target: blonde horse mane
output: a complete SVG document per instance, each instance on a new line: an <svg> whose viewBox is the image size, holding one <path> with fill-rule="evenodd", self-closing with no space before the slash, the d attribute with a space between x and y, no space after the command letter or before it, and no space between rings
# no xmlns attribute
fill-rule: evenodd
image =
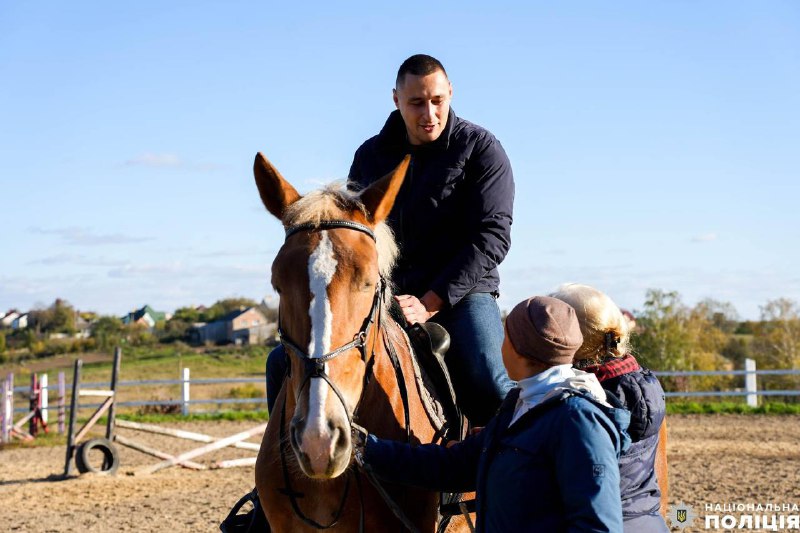
<svg viewBox="0 0 800 533"><path fill-rule="evenodd" d="M321 189L306 194L287 208L284 214L283 223L286 227L302 224L310 224L319 225L322 221L348 219L350 212L361 212L366 219L368 215L358 194L345 188L343 182L334 182ZM388 282L398 254L398 248L392 231L385 222L380 222L374 228L380 275Z"/></svg>

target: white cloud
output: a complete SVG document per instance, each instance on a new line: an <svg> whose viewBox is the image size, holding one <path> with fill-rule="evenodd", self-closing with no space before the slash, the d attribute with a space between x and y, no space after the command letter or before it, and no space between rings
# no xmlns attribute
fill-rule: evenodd
<svg viewBox="0 0 800 533"><path fill-rule="evenodd" d="M45 235L55 235L61 237L68 245L89 246L96 246L114 244L129 244L145 242L152 240L152 238L142 237L134 237L118 233L110 234L101 234L93 233L91 229L76 227L72 227L52 229L47 229L39 227L30 227L29 232Z"/></svg>
<svg viewBox="0 0 800 533"><path fill-rule="evenodd" d="M145 152L130 159L124 162L126 166L141 166L153 168L167 168L184 169L199 172L214 172L223 169L223 166L215 163L207 162L189 163L180 158L177 154L167 153L160 154Z"/></svg>
<svg viewBox="0 0 800 533"><path fill-rule="evenodd" d="M178 167L182 165L182 161L177 155L168 153L164 154L157 154L146 152L124 162L128 166L168 167Z"/></svg>
<svg viewBox="0 0 800 533"><path fill-rule="evenodd" d="M695 243L710 242L717 240L717 234L712 232L713 233L708 233L699 235L692 237L691 241Z"/></svg>

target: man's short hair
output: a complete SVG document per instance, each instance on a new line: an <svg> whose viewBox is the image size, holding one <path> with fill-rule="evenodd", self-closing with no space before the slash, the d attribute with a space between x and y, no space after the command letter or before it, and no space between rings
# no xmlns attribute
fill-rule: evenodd
<svg viewBox="0 0 800 533"><path fill-rule="evenodd" d="M425 76L441 70L447 78L446 71L441 62L434 57L424 54L416 54L406 59L399 68L396 79L396 86L399 86L406 74L418 76Z"/></svg>

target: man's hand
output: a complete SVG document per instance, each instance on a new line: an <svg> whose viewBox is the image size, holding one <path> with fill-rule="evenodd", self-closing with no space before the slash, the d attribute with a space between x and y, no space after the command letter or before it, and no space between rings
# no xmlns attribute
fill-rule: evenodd
<svg viewBox="0 0 800 533"><path fill-rule="evenodd" d="M420 299L412 295L399 295L394 297L400 306L406 321L411 325L418 323L424 323L438 312L442 308L444 303L434 291L429 291Z"/></svg>

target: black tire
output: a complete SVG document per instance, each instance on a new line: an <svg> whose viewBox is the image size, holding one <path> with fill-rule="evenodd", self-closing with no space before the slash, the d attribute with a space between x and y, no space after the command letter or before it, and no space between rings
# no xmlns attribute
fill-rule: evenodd
<svg viewBox="0 0 800 533"><path fill-rule="evenodd" d="M80 473L86 473L88 472L107 475L111 475L115 474L119 466L119 456L116 448L110 440L103 438L95 438L84 442L78 446L75 459L77 468ZM104 457L103 461L99 467L93 465L90 459L90 452L95 449L99 450L103 453Z"/></svg>

